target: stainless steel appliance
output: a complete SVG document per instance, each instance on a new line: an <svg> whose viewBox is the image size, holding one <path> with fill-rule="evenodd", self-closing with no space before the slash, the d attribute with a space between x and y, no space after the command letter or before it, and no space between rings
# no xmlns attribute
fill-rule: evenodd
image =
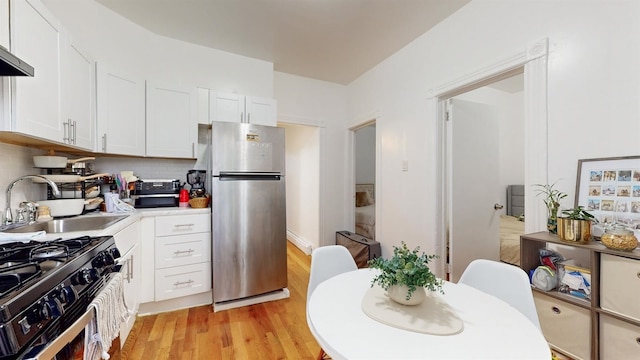
<svg viewBox="0 0 640 360"><path fill-rule="evenodd" d="M188 171L186 176L187 182L191 186L189 194L191 198L204 197L206 194L205 184L206 178L206 170L197 170L193 169Z"/></svg>
<svg viewBox="0 0 640 360"><path fill-rule="evenodd" d="M284 289L287 285L285 186L285 145L284 128L237 123L213 122L211 131L212 179L212 235L213 301L217 303L264 294Z"/></svg>
<svg viewBox="0 0 640 360"><path fill-rule="evenodd" d="M0 76L27 76L34 77L34 68L30 65L13 54L9 52L6 48L0 46Z"/></svg>
<svg viewBox="0 0 640 360"><path fill-rule="evenodd" d="M179 179L150 179L148 180L138 180L135 184L134 190L131 193L131 197L134 201L134 206L137 208L173 207L179 206L179 194L181 187Z"/></svg>
<svg viewBox="0 0 640 360"><path fill-rule="evenodd" d="M115 245L114 238L109 236L99 237L84 236L72 239L47 242L13 242L0 244L0 359L26 359L34 357L43 349L53 343L60 334L86 312L87 307L120 267L117 263L120 254ZM79 338L56 355L57 360L71 358Z"/></svg>

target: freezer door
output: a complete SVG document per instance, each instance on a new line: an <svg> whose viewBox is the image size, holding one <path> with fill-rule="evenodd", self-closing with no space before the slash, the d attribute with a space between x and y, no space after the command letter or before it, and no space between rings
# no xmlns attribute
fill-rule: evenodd
<svg viewBox="0 0 640 360"><path fill-rule="evenodd" d="M224 171L239 172L271 172L285 174L285 138L284 129L275 127L249 124L222 122L212 122L211 138L212 174L214 177Z"/></svg>
<svg viewBox="0 0 640 360"><path fill-rule="evenodd" d="M212 249L213 275L213 298L216 303L267 293L287 287L286 227L285 196L285 178L275 175L259 177L255 179L245 176L213 177L212 191L213 243Z"/></svg>

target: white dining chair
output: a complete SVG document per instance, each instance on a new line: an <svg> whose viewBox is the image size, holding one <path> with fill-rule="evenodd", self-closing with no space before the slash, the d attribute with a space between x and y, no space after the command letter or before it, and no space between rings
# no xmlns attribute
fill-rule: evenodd
<svg viewBox="0 0 640 360"><path fill-rule="evenodd" d="M310 329L313 333L313 329L309 320L308 313L308 308L309 300L313 292L320 283L339 274L354 270L357 270L357 266L352 256L345 246L337 245L330 245L317 248L312 252L310 274L307 292L307 322ZM324 350L321 348L318 359L323 359L325 354Z"/></svg>
<svg viewBox="0 0 640 360"><path fill-rule="evenodd" d="M469 264L460 278L459 283L468 285L488 294L492 295L506 302L526 316L538 329L541 329L528 276L525 271L516 266L500 262L483 259L476 259Z"/></svg>

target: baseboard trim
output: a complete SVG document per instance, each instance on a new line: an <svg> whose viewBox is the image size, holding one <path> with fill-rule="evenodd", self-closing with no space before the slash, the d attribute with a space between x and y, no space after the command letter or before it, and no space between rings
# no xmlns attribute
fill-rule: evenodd
<svg viewBox="0 0 640 360"><path fill-rule="evenodd" d="M311 255L313 248L311 244L302 238L292 231L288 230L287 231L287 239L293 244L306 254Z"/></svg>

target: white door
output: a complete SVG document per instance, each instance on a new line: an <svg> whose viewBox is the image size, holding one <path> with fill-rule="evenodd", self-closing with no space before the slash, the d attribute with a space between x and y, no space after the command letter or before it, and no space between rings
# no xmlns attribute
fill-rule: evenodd
<svg viewBox="0 0 640 360"><path fill-rule="evenodd" d="M500 202L502 190L499 181L499 133L497 109L491 106L457 99L448 100L449 121L447 123L447 145L449 168L448 211L450 280L457 282L469 263L475 259L481 258L499 261L500 249L499 230L500 212L493 207Z"/></svg>

